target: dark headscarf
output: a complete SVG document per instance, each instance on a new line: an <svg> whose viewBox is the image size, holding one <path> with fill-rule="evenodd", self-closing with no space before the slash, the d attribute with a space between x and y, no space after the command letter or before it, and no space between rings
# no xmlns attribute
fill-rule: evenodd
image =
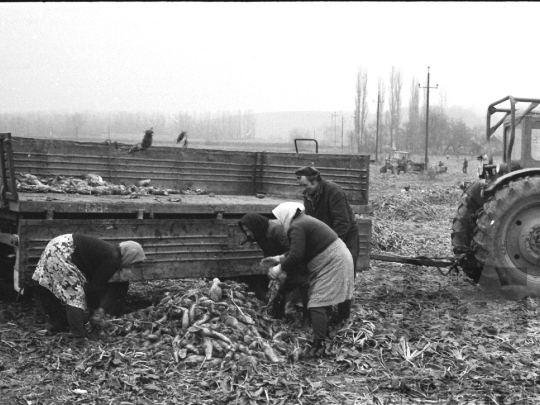
<svg viewBox="0 0 540 405"><path fill-rule="evenodd" d="M313 176L319 174L319 172L316 168L309 166L299 167L295 172L295 175L300 176Z"/></svg>
<svg viewBox="0 0 540 405"><path fill-rule="evenodd" d="M269 219L263 216L258 214L251 213L243 216L238 223L241 229L245 232L244 228L248 228L254 235L255 241L260 241L266 238L266 234L268 227Z"/></svg>

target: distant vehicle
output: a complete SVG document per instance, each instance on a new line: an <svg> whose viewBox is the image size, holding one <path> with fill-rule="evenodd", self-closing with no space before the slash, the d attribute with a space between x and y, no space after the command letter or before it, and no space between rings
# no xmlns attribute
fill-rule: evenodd
<svg viewBox="0 0 540 405"><path fill-rule="evenodd" d="M410 173L423 171L425 166L424 163L419 163L413 162L410 158L410 152L406 151L402 151L392 150L387 156L385 164L380 171L384 173L390 171L395 174L405 173Z"/></svg>

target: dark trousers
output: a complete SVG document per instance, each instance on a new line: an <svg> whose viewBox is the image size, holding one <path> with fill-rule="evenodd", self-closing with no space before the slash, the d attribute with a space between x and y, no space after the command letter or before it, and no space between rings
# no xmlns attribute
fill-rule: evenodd
<svg viewBox="0 0 540 405"><path fill-rule="evenodd" d="M34 298L37 309L48 319L52 326L51 331L60 332L70 330L74 337L85 337L86 333L84 325L88 318L88 314L83 310L72 306L63 304L53 293L46 288L39 285L33 288Z"/></svg>
<svg viewBox="0 0 540 405"><path fill-rule="evenodd" d="M330 316L332 312L332 306L326 306L324 307L313 307L309 309L311 317L314 340L324 341L327 335L328 321Z"/></svg>
<svg viewBox="0 0 540 405"><path fill-rule="evenodd" d="M327 335L329 320L331 316L332 312L332 306L327 306L323 307L313 307L309 309L310 317L311 315L312 327L314 336L314 340L325 340ZM338 320L337 318L338 323L342 322L350 317L351 300L347 300L342 303L338 305Z"/></svg>
<svg viewBox="0 0 540 405"><path fill-rule="evenodd" d="M344 241L351 254L353 261L353 267L354 275L356 278L357 264L357 260L359 256L359 232L357 227L356 231L347 235L347 237L345 241Z"/></svg>

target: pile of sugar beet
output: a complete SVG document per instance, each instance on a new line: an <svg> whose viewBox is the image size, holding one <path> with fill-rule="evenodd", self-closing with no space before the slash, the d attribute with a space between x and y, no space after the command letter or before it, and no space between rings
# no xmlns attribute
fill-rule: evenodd
<svg viewBox="0 0 540 405"><path fill-rule="evenodd" d="M245 284L230 280L222 281L216 279L207 282L201 279L193 283L189 288L178 291L167 291L162 299L157 304L126 314L119 318L112 318L106 315L101 325L94 325L94 331L102 337L127 342L137 351L145 353L148 358L160 357L190 367L218 368L255 367L261 363L270 364L298 361L305 345L309 340L311 332L300 328L300 310L298 310L298 321L288 322L272 319L268 314L269 305L255 297ZM334 331L332 342L338 348L360 349L373 334L373 325L369 322L360 321L355 325L350 324ZM276 291L275 287L270 289L268 296L270 302Z"/></svg>
<svg viewBox="0 0 540 405"><path fill-rule="evenodd" d="M267 315L266 304L256 298L254 293L248 290L245 284L234 281L214 279L211 283L200 280L185 292L166 292L164 298L157 304L124 315L120 318L112 318L107 315L100 326L93 325L100 335L121 337L135 343L136 350L143 352L150 356L163 351L170 353L171 361L211 368L228 367L235 363L240 365L256 367L259 362L279 363L286 360L297 361L300 353L302 339L293 335L284 323L273 320Z"/></svg>
<svg viewBox="0 0 540 405"><path fill-rule="evenodd" d="M17 191L39 193L75 194L88 195L120 195L126 198L137 198L138 196L155 195L186 194L207 194L206 190L187 190L165 189L153 186L150 179L145 179L131 185L115 184L103 180L101 176L90 173L79 176L67 176L59 175L38 177L28 173L17 173L16 177Z"/></svg>

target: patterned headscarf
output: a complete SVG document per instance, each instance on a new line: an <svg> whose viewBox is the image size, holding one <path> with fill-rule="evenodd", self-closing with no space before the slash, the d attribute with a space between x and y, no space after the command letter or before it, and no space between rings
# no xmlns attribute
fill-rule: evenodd
<svg viewBox="0 0 540 405"><path fill-rule="evenodd" d="M132 241L124 241L119 244L121 254L122 258L121 259L121 264L122 268L128 267L133 264L142 261L146 259L145 253L144 253L143 249L139 243Z"/></svg>
<svg viewBox="0 0 540 405"><path fill-rule="evenodd" d="M278 205L272 212L278 220L285 230L287 232L290 226L292 220L296 214L298 210L304 211L305 207L301 204L296 202L288 202Z"/></svg>

